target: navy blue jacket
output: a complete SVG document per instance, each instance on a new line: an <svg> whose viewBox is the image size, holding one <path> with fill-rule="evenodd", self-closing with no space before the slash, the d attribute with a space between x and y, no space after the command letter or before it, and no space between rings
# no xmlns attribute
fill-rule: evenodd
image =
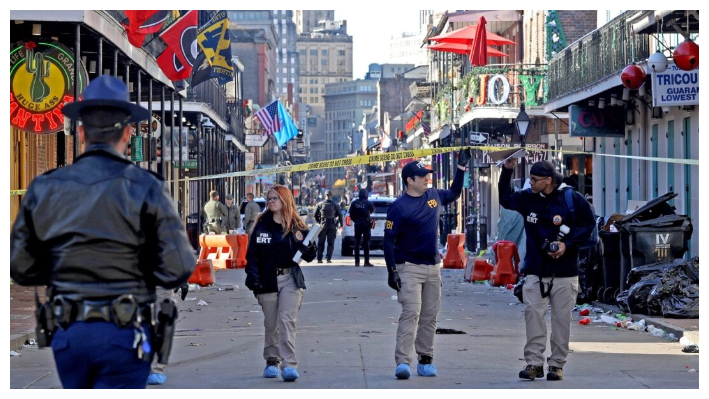
<svg viewBox="0 0 709 399"><path fill-rule="evenodd" d="M440 208L456 200L461 195L465 171L456 168L455 178L449 189L445 190L429 188L421 197L413 197L406 193L402 194L391 206L388 210L384 233L384 240L383 244L387 268L395 270L398 263L409 262L418 264L435 265L441 262L438 247L438 231L440 216Z"/></svg>
<svg viewBox="0 0 709 399"><path fill-rule="evenodd" d="M349 213L351 219L355 225L362 224L371 224L371 215L375 210L374 204L365 198L358 198L351 203L349 209Z"/></svg>
<svg viewBox="0 0 709 399"><path fill-rule="evenodd" d="M578 276L578 249L588 241L593 230L595 221L589 202L579 193L574 191L573 197L575 212L574 218L570 214L564 191L574 189L563 184L548 195L540 193L535 193L530 189L515 192L510 185L512 171L503 167L501 173L498 188L500 205L508 209L517 211L523 216L526 236L526 250L523 274L547 277L569 277ZM542 248L543 240L556 241L561 225L567 225L571 231L560 240L566 245L566 252L558 259L551 258Z"/></svg>

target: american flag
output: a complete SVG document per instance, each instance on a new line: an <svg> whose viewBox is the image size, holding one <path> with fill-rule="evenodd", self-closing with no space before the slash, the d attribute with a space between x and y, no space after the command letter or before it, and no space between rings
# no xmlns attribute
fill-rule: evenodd
<svg viewBox="0 0 709 399"><path fill-rule="evenodd" d="M278 99L276 99L258 111L254 114L258 119L264 128L266 134L272 135L276 132L280 131L282 127L281 124L278 112Z"/></svg>

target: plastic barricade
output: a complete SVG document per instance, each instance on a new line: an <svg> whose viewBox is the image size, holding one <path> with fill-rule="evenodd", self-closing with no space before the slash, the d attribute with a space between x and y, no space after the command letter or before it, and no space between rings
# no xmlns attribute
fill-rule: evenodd
<svg viewBox="0 0 709 399"><path fill-rule="evenodd" d="M234 263L235 268L245 268L246 264L246 256L248 245L248 234L237 234L238 251L236 255L236 260L235 265Z"/></svg>
<svg viewBox="0 0 709 399"><path fill-rule="evenodd" d="M209 259L197 260L197 265L193 272L188 281L190 283L197 284L201 286L205 286L209 285L214 284L215 280L215 274L213 265L211 260Z"/></svg>
<svg viewBox="0 0 709 399"><path fill-rule="evenodd" d="M464 276L465 280L470 282L481 281L489 280L491 275L492 270L494 269L494 265L489 262L485 259L481 258L468 257L466 267L466 272ZM467 271L470 270L470 273Z"/></svg>
<svg viewBox="0 0 709 399"><path fill-rule="evenodd" d="M452 269L464 269L466 264L465 251L464 253L465 235L463 234L448 234L447 239L448 250L443 261L443 268Z"/></svg>
<svg viewBox="0 0 709 399"><path fill-rule="evenodd" d="M207 235L201 235L199 240L201 249L200 251L199 260L207 259L212 260L213 266L216 269L236 268L237 260L236 254L239 252L239 248L237 235L225 235L209 234Z"/></svg>
<svg viewBox="0 0 709 399"><path fill-rule="evenodd" d="M505 286L509 284L516 284L519 273L519 269L518 269L520 260L515 242L502 240L497 242L493 246L493 250L495 254L496 264L490 275L489 282L494 286Z"/></svg>

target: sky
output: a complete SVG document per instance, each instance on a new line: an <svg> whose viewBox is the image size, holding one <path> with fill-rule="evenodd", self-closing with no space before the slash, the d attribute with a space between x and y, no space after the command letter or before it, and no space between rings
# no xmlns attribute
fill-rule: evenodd
<svg viewBox="0 0 709 399"><path fill-rule="evenodd" d="M389 52L389 40L391 36L400 36L402 32L413 33L419 33L418 9L408 9L404 7L398 8L395 12L395 17L391 16L394 10L382 10L376 11L368 7L363 7L357 9L335 10L335 20L347 20L347 30L349 35L353 36L353 79L363 79L370 63L386 63Z"/></svg>

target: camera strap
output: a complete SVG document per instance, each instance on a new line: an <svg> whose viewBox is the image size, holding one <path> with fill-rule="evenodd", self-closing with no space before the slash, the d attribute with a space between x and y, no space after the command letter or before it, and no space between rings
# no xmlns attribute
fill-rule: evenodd
<svg viewBox="0 0 709 399"><path fill-rule="evenodd" d="M547 283L548 288L545 292L545 288L544 290L545 285L543 282L541 277L539 277L539 282L541 297L544 298L548 297L550 294L553 286L554 276L553 274L551 278L551 279L548 284Z"/></svg>

